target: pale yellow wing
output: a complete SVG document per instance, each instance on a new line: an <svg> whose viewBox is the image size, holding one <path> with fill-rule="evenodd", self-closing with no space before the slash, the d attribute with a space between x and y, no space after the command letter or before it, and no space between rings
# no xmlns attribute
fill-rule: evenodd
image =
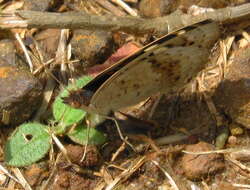
<svg viewBox="0 0 250 190"><path fill-rule="evenodd" d="M204 68L208 60L210 49L217 40L220 34L218 25L213 22L206 21L185 28L175 33L163 37L157 40L140 50L138 55L134 56L127 64L120 63L121 67L99 87L91 99L89 106L98 113L105 115L112 111L135 104L153 95L158 92L162 92L167 93L172 91L174 92L181 88Z"/></svg>

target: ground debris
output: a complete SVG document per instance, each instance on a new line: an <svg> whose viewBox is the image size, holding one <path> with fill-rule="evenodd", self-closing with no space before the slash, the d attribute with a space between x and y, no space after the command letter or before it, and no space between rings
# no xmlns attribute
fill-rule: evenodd
<svg viewBox="0 0 250 190"><path fill-rule="evenodd" d="M192 180L200 180L207 176L215 173L224 169L225 165L223 160L223 156L218 154L196 155L188 154L184 154L184 155L181 160L181 164L185 175L188 178ZM209 151L214 150L214 146L211 145L204 142L200 142L200 143L193 145L187 145L185 150L188 151L192 152L196 152Z"/></svg>

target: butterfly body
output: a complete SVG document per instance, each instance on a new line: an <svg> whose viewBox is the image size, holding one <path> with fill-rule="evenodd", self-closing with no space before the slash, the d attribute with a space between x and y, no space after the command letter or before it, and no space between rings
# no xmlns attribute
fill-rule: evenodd
<svg viewBox="0 0 250 190"><path fill-rule="evenodd" d="M107 69L90 82L84 87L78 91L73 92L66 102L72 102L77 100L80 107L86 110L104 115L106 115L111 111L115 111L120 109L137 103L159 92L166 93L178 91L181 88L197 75L205 66L208 60L210 51L214 44L218 40L220 32L218 24L210 21L204 21L169 34L155 41L144 47L132 55L120 61L113 66ZM89 97L88 103L84 102L81 98L73 98L77 96L83 96L84 92L92 92L93 95Z"/></svg>

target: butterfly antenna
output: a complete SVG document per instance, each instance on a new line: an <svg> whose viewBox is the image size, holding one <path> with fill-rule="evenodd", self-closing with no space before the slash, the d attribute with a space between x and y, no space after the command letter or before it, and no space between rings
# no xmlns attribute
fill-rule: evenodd
<svg viewBox="0 0 250 190"><path fill-rule="evenodd" d="M87 128L87 141L84 147L84 152L82 157L80 161L81 162L83 162L86 157L88 144L89 144L90 132L90 124L88 120L86 120Z"/></svg>
<svg viewBox="0 0 250 190"><path fill-rule="evenodd" d="M45 67L44 68L44 69L46 73L47 74L52 78L59 84L62 89L63 87L63 90L65 90L70 94L71 94L70 90L69 90L64 86L66 85L62 83L50 70ZM72 84L74 87L75 90L77 87L75 83L75 80L71 80L73 81ZM72 78L73 78L71 74L70 73L71 77Z"/></svg>

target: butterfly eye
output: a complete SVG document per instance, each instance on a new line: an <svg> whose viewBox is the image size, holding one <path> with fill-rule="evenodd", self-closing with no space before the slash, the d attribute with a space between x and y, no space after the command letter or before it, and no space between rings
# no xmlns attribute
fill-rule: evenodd
<svg viewBox="0 0 250 190"><path fill-rule="evenodd" d="M73 101L70 105L75 108L80 108L81 107L81 103L78 101Z"/></svg>
<svg viewBox="0 0 250 190"><path fill-rule="evenodd" d="M77 96L73 94L71 94L67 97L63 97L62 100L63 98L63 103L66 104L67 104L72 107L76 108L80 108L81 106L80 97Z"/></svg>
<svg viewBox="0 0 250 190"><path fill-rule="evenodd" d="M63 103L66 104L71 105L73 101L71 96L67 97L62 97Z"/></svg>
<svg viewBox="0 0 250 190"><path fill-rule="evenodd" d="M67 97L66 97L61 98L63 99L63 103L67 104L75 108L79 108L83 106L88 106L90 103L90 101L93 95L93 92L89 90L83 89L79 90L78 90L70 92L69 96Z"/></svg>

